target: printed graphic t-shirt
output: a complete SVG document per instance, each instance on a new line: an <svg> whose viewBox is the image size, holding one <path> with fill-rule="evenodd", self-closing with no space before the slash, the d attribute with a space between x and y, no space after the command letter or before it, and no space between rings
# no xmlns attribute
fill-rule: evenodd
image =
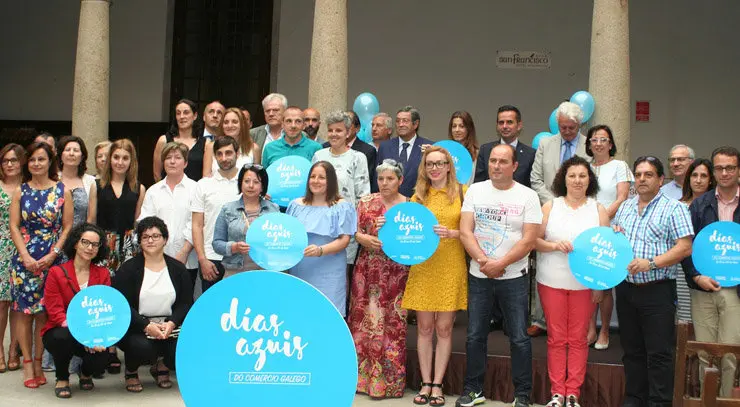
<svg viewBox="0 0 740 407"><path fill-rule="evenodd" d="M475 222L474 233L480 247L485 252L487 257L495 259L505 256L522 237L522 231L524 223L535 224L540 224L542 220L542 213L537 194L533 190L515 182L513 187L506 190L495 189L491 181L487 180L470 186L465 196L461 211L473 213ZM511 279L522 276L522 270L526 270L528 263L528 256L523 258L507 267L504 274L498 279ZM472 258L470 266L470 274L479 278L488 278L480 269L478 262Z"/></svg>

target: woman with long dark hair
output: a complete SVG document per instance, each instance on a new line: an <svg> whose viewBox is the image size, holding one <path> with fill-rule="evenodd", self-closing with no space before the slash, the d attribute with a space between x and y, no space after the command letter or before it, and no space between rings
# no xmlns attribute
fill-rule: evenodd
<svg viewBox="0 0 740 407"><path fill-rule="evenodd" d="M175 141L185 144L189 148L188 163L185 173L190 179L197 181L212 174L213 150L212 146L213 142L206 139L203 135L204 124L198 117L195 103L187 99L181 99L175 105L175 121L164 135L160 136L156 144L153 155L153 174L156 183L164 177L161 153L165 144Z"/></svg>
<svg viewBox="0 0 740 407"><path fill-rule="evenodd" d="M475 125L471 115L466 111L456 111L451 116L448 127L448 139L456 141L462 144L468 151L470 153L473 160L473 168L476 168L476 162L480 150L476 135ZM473 183L474 173L465 185L469 185Z"/></svg>

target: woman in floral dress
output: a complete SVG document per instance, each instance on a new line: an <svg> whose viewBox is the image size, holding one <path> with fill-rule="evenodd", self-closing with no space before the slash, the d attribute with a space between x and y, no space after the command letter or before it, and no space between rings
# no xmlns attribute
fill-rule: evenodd
<svg viewBox="0 0 740 407"><path fill-rule="evenodd" d="M26 153L24 148L12 142L0 150L0 292L0 374L8 370L19 370L20 364L17 348L18 344L15 335L15 327L16 319L14 313L9 313L12 298L11 293L11 277L12 259L16 254L15 246L9 237L10 207L13 193L20 185L22 181L22 169L25 164ZM7 365L5 362L3 345L8 319L10 315L10 346L8 350L8 356Z"/></svg>
<svg viewBox="0 0 740 407"><path fill-rule="evenodd" d="M28 161L24 171L24 182L15 191L12 197L10 219L10 233L18 253L12 260L13 297L12 310L17 313L17 336L24 356L23 365L24 385L29 388L36 388L46 383L46 379L41 368L41 357L43 350L40 332L46 321L43 297L44 281L49 268L64 261L60 251L73 222L73 206L64 202L72 202L71 194L58 179L58 172L56 159L49 145L45 143L32 143L27 150Z"/></svg>
<svg viewBox="0 0 740 407"><path fill-rule="evenodd" d="M408 200L397 191L402 181L403 167L392 160L386 160L377 168L379 193L363 196L358 203L358 228L356 239L361 246L352 281L348 322L354 341L358 358L358 381L356 391L374 398L402 397L406 386L406 374L405 367L406 357L407 311L401 307L401 300L404 292L410 267L393 262L383 252L377 236L379 228L384 224L386 211L394 205Z"/></svg>

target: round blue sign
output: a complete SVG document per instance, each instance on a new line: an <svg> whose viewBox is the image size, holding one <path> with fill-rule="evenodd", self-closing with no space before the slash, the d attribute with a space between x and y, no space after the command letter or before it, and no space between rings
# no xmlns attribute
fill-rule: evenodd
<svg viewBox="0 0 740 407"><path fill-rule="evenodd" d="M732 287L740 284L740 224L727 221L719 221L706 226L694 237L692 257L695 268L703 275L708 276L719 282L722 287Z"/></svg>
<svg viewBox="0 0 740 407"><path fill-rule="evenodd" d="M414 202L407 202L395 205L386 212L385 216L386 222L378 233L378 237L382 244L383 252L392 260L403 265L412 265L422 263L431 257L437 249L439 242L439 236L433 231L433 227L439 223L431 211L422 205Z"/></svg>
<svg viewBox="0 0 740 407"><path fill-rule="evenodd" d="M630 242L624 234L615 232L609 227L596 227L587 230L578 235L572 244L574 249L568 256L569 265L572 273L579 282L588 288L596 290L605 290L616 286L626 278L628 273L627 267L634 257L633 251Z"/></svg>
<svg viewBox="0 0 740 407"><path fill-rule="evenodd" d="M131 314L131 309L127 300L120 292L113 288L105 285L94 285L79 291L72 299L67 309L67 321L70 332L75 339L82 345L90 348L99 346L108 347L117 343L125 334L130 326Z"/></svg>
<svg viewBox="0 0 740 407"><path fill-rule="evenodd" d="M251 223L246 234L246 242L250 245L249 254L252 260L263 269L270 270L287 270L299 263L303 258L303 253L308 244L307 233L303 224L295 217L281 213L270 213L261 216Z"/></svg>
<svg viewBox="0 0 740 407"><path fill-rule="evenodd" d="M358 373L356 352L351 334L346 323L332 303L313 286L289 274L270 271L253 271L237 274L216 284L200 297L190 310L182 326L178 341L176 359L179 387L185 404L189 407L209 407L215 405L265 406L275 404L277 400L292 400L306 406L330 405L340 407L352 406L355 393ZM204 344L207 344L208 362L204 363Z"/></svg>
<svg viewBox="0 0 740 407"><path fill-rule="evenodd" d="M288 156L279 159L271 164L267 169L268 179L268 192L272 201L283 207L287 207L290 202L295 199L304 196L310 168L312 164L309 160L299 156Z"/></svg>
<svg viewBox="0 0 740 407"><path fill-rule="evenodd" d="M455 166L457 181L462 184L466 184L471 179L473 172L473 159L467 149L463 145L456 141L452 140L444 140L435 143L434 145L444 148L451 154Z"/></svg>

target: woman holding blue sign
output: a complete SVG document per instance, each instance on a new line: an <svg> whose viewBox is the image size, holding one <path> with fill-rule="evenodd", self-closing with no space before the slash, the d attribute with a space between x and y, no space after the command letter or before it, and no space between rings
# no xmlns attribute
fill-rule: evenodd
<svg viewBox="0 0 740 407"><path fill-rule="evenodd" d="M358 380L356 390L373 398L402 397L406 387L406 356L407 314L401 304L410 267L392 261L382 250L382 243L378 238L378 230L385 222L384 214L392 207L408 200L398 191L403 179L403 165L387 158L376 169L379 192L363 197L358 204L358 228L356 238L361 247L352 278L348 323L354 340L358 361Z"/></svg>
<svg viewBox="0 0 740 407"><path fill-rule="evenodd" d="M23 356L24 386L34 389L47 382L41 366L43 348L40 331L47 319L43 299L43 290L47 272L50 267L61 262L63 258L61 248L72 226L73 218L72 194L58 179L57 162L50 146L43 142L35 142L28 147L27 152L28 160L24 169L24 182L14 192L11 203L10 222L10 234L18 254L12 259L13 297L12 311L17 312L18 322L16 332ZM38 355L34 360L31 355Z"/></svg>
<svg viewBox="0 0 740 407"><path fill-rule="evenodd" d="M162 220L156 217L148 217L139 221L135 232L142 250L140 254L124 263L114 277L113 286L125 296L131 307L131 324L129 330L119 344L125 355L125 368L126 391L140 393L143 388L138 376L138 369L142 364L154 362L150 371L160 388L171 388L170 370L175 368L175 357L179 328L192 304L193 288L189 275L184 265L175 259L164 254L164 247L169 237L167 226Z"/></svg>
<svg viewBox="0 0 740 407"><path fill-rule="evenodd" d="M451 352L451 334L456 311L467 309L467 264L465 251L460 240L459 225L463 198L467 188L458 183L452 158L448 151L438 146L429 146L425 151L422 158L414 194L410 200L426 206L435 216L439 223L433 226L434 231L440 238L439 246L432 256L424 262L411 267L402 305L405 309L417 310L418 337L417 342L422 379L422 388L413 401L418 404L443 405L445 401L443 392L441 387ZM432 346L435 330L437 338L436 353ZM434 375L432 375L432 359L435 354Z"/></svg>
<svg viewBox="0 0 740 407"><path fill-rule="evenodd" d="M279 212L279 206L265 198L268 186L268 180L267 171L260 165L247 164L241 168L238 177L238 191L241 195L238 200L227 203L222 207L215 224L213 246L215 252L223 256L222 263L226 269L226 276L242 271L257 270L261 268L253 262L249 254L250 247L246 242L246 235L250 225L255 220L262 214Z"/></svg>
<svg viewBox="0 0 740 407"><path fill-rule="evenodd" d="M304 197L293 200L288 206L286 214L296 217L305 227L308 237L308 245L304 251L304 259L290 270L290 274L305 280L327 296L344 318L346 314L347 279L346 266L346 249L357 228L357 219L354 206L339 194L336 171L330 162L320 161L312 165Z"/></svg>
<svg viewBox="0 0 740 407"><path fill-rule="evenodd" d="M586 160L578 156L574 156L563 163L553 181L552 190L556 198L542 206L543 218L536 244L537 255L537 275L538 289L546 319L548 335L547 346L548 373L551 382L552 400L546 406L551 407L572 406L578 406L578 399L585 376L588 353L587 335L589 324L597 303L601 302L603 291L588 289L575 279L568 263L568 254L573 251L572 241L585 230L600 226L609 226L609 217L606 209L594 199L599 190L597 178Z"/></svg>
<svg viewBox="0 0 740 407"><path fill-rule="evenodd" d="M108 250L104 231L95 225L84 223L72 229L63 247L64 253L70 260L60 265L51 268L47 277L44 292L44 298L48 319L41 332L45 348L52 354L56 369L56 380L55 395L60 398L70 398L72 394L69 383L69 364L74 355L82 358L79 380L81 390L92 390L94 386L92 376L103 373L109 359L104 347L92 349L86 348L73 337L67 324L67 311L72 298L82 289L96 285L110 286L111 282L109 270L96 264L107 257Z"/></svg>

